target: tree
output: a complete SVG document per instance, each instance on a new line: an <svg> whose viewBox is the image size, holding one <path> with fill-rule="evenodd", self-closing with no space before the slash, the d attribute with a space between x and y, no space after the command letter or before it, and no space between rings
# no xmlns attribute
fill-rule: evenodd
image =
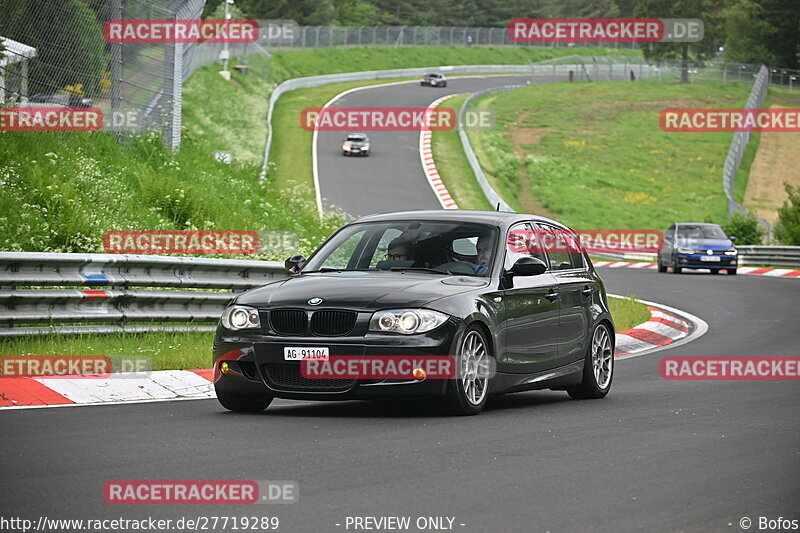
<svg viewBox="0 0 800 533"><path fill-rule="evenodd" d="M775 236L777 240L786 245L800 245L800 186L793 186L788 183L784 183L788 198L778 212L779 216L779 220L776 227Z"/></svg>
<svg viewBox="0 0 800 533"><path fill-rule="evenodd" d="M646 46L642 49L646 59L659 61L679 58L681 62L681 83L688 83L688 73L690 65L690 56L696 61L701 62L716 53L721 43L724 29L723 21L724 9L723 0L675 0L671 2L663 2L663 0L641 0L634 10L635 16L641 18L689 18L702 19L704 26L704 37L702 41L694 43L679 42L675 43L652 43L652 46Z"/></svg>
<svg viewBox="0 0 800 533"><path fill-rule="evenodd" d="M735 0L734 4L727 10L725 25L727 35L724 48L726 60L735 62L774 65L776 61L776 57L769 44L779 30L765 20L763 7L753 0Z"/></svg>
<svg viewBox="0 0 800 533"><path fill-rule="evenodd" d="M79 87L91 95L98 90L103 73L108 67L109 56L100 23L95 13L84 0L60 0L47 2L17 2L5 7L3 36L25 43L37 49L37 57L29 62L29 89L32 94L39 92L53 92L64 89L68 86Z"/></svg>
<svg viewBox="0 0 800 533"><path fill-rule="evenodd" d="M756 216L751 213L746 214L737 212L733 214L729 221L722 226L727 235L736 237L736 245L759 245L763 243L764 232L758 222Z"/></svg>

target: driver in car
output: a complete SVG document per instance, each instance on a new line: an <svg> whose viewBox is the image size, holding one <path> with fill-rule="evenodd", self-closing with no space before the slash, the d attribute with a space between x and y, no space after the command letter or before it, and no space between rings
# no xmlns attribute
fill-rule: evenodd
<svg viewBox="0 0 800 533"><path fill-rule="evenodd" d="M412 248L411 243L403 239L401 236L391 241L388 248L386 259L392 261L414 261L416 260L412 253Z"/></svg>
<svg viewBox="0 0 800 533"><path fill-rule="evenodd" d="M486 274L489 269L489 262L491 258L492 248L492 240L491 235L485 234L480 236L476 244L477 255L476 260L477 263L473 269L475 274L482 275Z"/></svg>

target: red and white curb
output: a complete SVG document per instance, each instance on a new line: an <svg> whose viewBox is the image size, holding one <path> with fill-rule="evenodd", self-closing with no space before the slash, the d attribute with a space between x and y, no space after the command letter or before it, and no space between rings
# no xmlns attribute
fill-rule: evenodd
<svg viewBox="0 0 800 533"><path fill-rule="evenodd" d="M203 370L178 370L156 371L145 373L120 373L108 378L100 378L87 375L63 377L28 377L0 378L0 409L87 405L152 402L157 401L214 398L215 394L211 380L211 369Z"/></svg>
<svg viewBox="0 0 800 533"><path fill-rule="evenodd" d="M774 277L796 278L800 279L800 270L785 269L777 268L765 268L741 266L737 268L737 273L748 275L760 275ZM598 261L592 261L593 265L597 267L622 268L629 268L655 270L657 269L657 263L652 262Z"/></svg>
<svg viewBox="0 0 800 533"><path fill-rule="evenodd" d="M625 359L652 353L659 350L685 343L700 337L708 331L708 324L700 318L683 311L663 305L642 300L637 300L647 306L652 316L649 320L630 329L616 333L615 346L615 359ZM621 296L609 295L609 297L622 298Z"/></svg>
<svg viewBox="0 0 800 533"><path fill-rule="evenodd" d="M419 152L422 165L425 175L432 189L443 209L460 209L451 196L443 182L436 168L431 147L431 142L432 134L431 130L422 129L420 132L419 143ZM442 102L459 94L452 94L440 98L431 103L426 110L426 117Z"/></svg>

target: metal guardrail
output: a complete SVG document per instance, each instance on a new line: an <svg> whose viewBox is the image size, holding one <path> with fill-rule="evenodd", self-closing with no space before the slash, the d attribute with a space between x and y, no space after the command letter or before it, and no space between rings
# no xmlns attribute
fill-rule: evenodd
<svg viewBox="0 0 800 533"><path fill-rule="evenodd" d="M740 265L761 265L783 267L800 267L800 246L763 246L759 245L749 246L736 246L740 256Z"/></svg>
<svg viewBox="0 0 800 533"><path fill-rule="evenodd" d="M754 245L739 245L735 247L739 253L739 266L762 265L769 267L789 267L800 268L800 246L776 246ZM640 261L653 262L657 261L656 254L644 253L607 253L590 253L593 256L616 261Z"/></svg>
<svg viewBox="0 0 800 533"><path fill-rule="evenodd" d="M0 337L54 333L102 333L128 331L181 330L213 330L215 326L197 323L217 321L232 294L219 290L240 291L260 286L286 277L283 263L277 262L133 255L0 252ZM133 324L137 322L173 322L177 324Z"/></svg>

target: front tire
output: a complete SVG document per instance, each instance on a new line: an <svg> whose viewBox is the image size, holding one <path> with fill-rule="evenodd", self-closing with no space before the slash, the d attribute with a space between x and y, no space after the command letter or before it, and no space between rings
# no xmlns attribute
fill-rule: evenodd
<svg viewBox="0 0 800 533"><path fill-rule="evenodd" d="M663 273L667 272L667 266L662 264L660 260L660 258L657 259L657 264L658 272Z"/></svg>
<svg viewBox="0 0 800 533"><path fill-rule="evenodd" d="M489 381L490 359L489 346L481 329L473 326L467 329L458 352L456 377L448 382L445 400L446 411L452 415L466 416L479 414L485 407L489 393Z"/></svg>
<svg viewBox="0 0 800 533"><path fill-rule="evenodd" d="M234 412L260 412L267 408L272 403L273 397L257 397L222 391L216 391L218 401L224 408Z"/></svg>
<svg viewBox="0 0 800 533"><path fill-rule="evenodd" d="M731 268L733 269L727 269L727 274L730 275L736 275L737 273L737 269L735 268Z"/></svg>
<svg viewBox="0 0 800 533"><path fill-rule="evenodd" d="M678 261L676 257L673 258L673 262L672 269L674 274L680 274L682 271L682 267L678 267Z"/></svg>
<svg viewBox="0 0 800 533"><path fill-rule="evenodd" d="M582 380L580 384L567 388L568 394L574 399L597 399L605 397L610 390L613 376L614 362L613 343L608 326L602 323L597 325L592 335L585 359Z"/></svg>

